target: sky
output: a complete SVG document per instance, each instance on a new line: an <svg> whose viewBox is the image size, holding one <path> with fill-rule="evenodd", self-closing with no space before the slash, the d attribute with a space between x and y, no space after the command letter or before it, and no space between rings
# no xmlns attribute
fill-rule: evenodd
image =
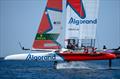
<svg viewBox="0 0 120 79"><path fill-rule="evenodd" d="M0 0L0 57L6 56L8 55L20 53L24 53L26 51L21 50L21 49L18 43L21 42L22 45L27 48L32 48L32 46L35 36L37 32L38 27L46 4L46 0ZM96 47L101 48L102 48L103 45L105 45L109 48L115 48L119 46L120 46L120 0L100 0L99 10L98 19L97 29L96 38Z"/></svg>

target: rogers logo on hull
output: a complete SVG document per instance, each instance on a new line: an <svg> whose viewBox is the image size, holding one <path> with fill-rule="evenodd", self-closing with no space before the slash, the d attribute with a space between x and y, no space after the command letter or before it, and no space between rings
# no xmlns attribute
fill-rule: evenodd
<svg viewBox="0 0 120 79"><path fill-rule="evenodd" d="M69 24L73 24L77 25L82 24L97 24L97 19L91 20L86 20L76 19L72 17L71 17L68 23Z"/></svg>

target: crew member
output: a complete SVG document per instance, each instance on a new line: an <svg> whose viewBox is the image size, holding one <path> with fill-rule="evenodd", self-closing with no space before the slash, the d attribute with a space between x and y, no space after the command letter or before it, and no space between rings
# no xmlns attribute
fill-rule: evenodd
<svg viewBox="0 0 120 79"><path fill-rule="evenodd" d="M86 47L84 47L84 53L88 54L88 48Z"/></svg>
<svg viewBox="0 0 120 79"><path fill-rule="evenodd" d="M95 53L96 53L96 50L97 48L92 47L92 52Z"/></svg>

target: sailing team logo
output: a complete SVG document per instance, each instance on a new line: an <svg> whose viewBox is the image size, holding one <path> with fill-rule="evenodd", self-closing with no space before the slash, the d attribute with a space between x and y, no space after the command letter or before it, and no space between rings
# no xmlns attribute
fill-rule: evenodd
<svg viewBox="0 0 120 79"><path fill-rule="evenodd" d="M69 24L73 24L77 25L82 24L97 24L97 19L91 20L84 20L76 19L72 17L71 17L69 21Z"/></svg>
<svg viewBox="0 0 120 79"><path fill-rule="evenodd" d="M97 24L97 18L93 19L86 19L86 13L85 8L83 4L83 1L81 0L77 0L73 1L71 0L67 0L67 8L68 6L69 5L71 9L75 12L75 16L76 14L81 18L79 19L77 18L76 20L76 17L72 16L70 16L70 18L68 22L68 24L73 24L77 25L82 24ZM87 8L89 8L88 6ZM73 13L72 15L74 15Z"/></svg>
<svg viewBox="0 0 120 79"><path fill-rule="evenodd" d="M47 61L55 61L56 59L56 55L55 54L43 56L36 56L29 53L26 58L26 60L34 60Z"/></svg>

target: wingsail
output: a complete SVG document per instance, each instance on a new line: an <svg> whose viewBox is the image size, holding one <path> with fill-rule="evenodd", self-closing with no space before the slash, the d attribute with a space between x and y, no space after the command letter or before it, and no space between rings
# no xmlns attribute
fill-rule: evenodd
<svg viewBox="0 0 120 79"><path fill-rule="evenodd" d="M68 47L66 46L70 43L76 44L78 47L87 46L94 46L95 42L96 33L96 29L98 17L99 1L100 0L67 0L66 9L66 26L65 41L66 39L65 43L65 47Z"/></svg>
<svg viewBox="0 0 120 79"><path fill-rule="evenodd" d="M59 49L61 46L58 41L60 40L60 36L59 38L61 30L62 13L62 0L53 0L55 1L51 0L47 0L47 4L44 12L39 26L38 31L35 38L33 45L33 49Z"/></svg>

